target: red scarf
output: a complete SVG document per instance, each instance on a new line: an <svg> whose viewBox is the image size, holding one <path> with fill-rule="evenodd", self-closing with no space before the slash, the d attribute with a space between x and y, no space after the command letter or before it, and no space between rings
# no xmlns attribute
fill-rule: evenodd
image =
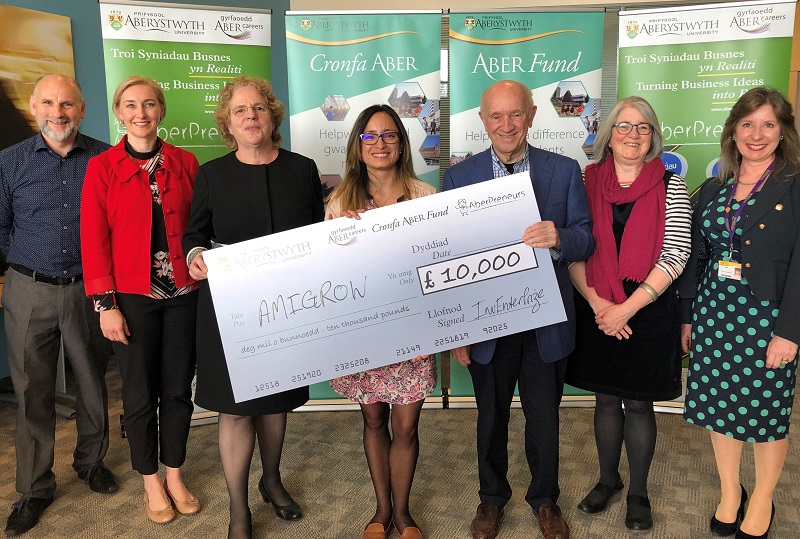
<svg viewBox="0 0 800 539"><path fill-rule="evenodd" d="M624 302L627 298L622 285L623 279L641 283L653 268L660 254L664 238L666 193L663 183L665 168L660 157L645 163L636 180L626 189L618 184L613 158L608 158L603 163L586 166L585 183L593 220L593 233L596 243L596 250L586 263L586 282L601 297L617 304ZM621 204L635 202L624 230L618 254L612 226L613 218L612 204Z"/></svg>

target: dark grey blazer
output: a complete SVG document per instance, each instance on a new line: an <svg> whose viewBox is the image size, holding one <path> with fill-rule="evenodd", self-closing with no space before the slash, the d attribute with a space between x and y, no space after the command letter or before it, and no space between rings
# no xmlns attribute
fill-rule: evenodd
<svg viewBox="0 0 800 539"><path fill-rule="evenodd" d="M760 301L780 301L780 311L773 333L800 345L800 175L792 175L778 179L770 178L763 186L742 227L742 273L747 280L756 298ZM698 271L705 268L708 259L700 231L700 215L721 186L717 178L709 178L700 188L693 214L692 235L692 252L678 284L680 295L683 301L683 323L691 323L691 302L697 293Z"/></svg>

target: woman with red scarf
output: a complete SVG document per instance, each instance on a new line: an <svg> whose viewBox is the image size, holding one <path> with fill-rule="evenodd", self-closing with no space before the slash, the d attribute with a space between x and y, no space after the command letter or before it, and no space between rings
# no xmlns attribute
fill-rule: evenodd
<svg viewBox="0 0 800 539"><path fill-rule="evenodd" d="M661 158L663 138L655 112L643 98L628 97L615 104L600 127L593 146L597 162L586 167L585 182L593 220L593 234L598 248L586 262L573 263L569 271L576 289L577 333L576 348L569 360L566 381L571 385L597 393L594 423L600 470L599 482L577 506L583 513L594 514L604 511L611 498L624 489L618 469L624 442L630 470L630 484L627 497L626 527L633 530L648 530L654 525L647 490L647 479L655 448L656 428L653 401L674 399L681 394L680 311L674 281L682 272L690 253L691 208L684 179L666 170Z"/></svg>

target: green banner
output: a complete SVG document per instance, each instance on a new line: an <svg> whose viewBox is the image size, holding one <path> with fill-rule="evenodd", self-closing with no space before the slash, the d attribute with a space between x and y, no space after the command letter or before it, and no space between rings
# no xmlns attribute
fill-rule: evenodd
<svg viewBox="0 0 800 539"><path fill-rule="evenodd" d="M720 135L731 108L740 96L752 87L764 85L773 87L787 93L795 4L738 3L712 7L701 6L624 12L620 13L619 42L619 98L636 95L646 99L656 111L665 139L665 166L686 179L691 191L708 177L716 174Z"/></svg>
<svg viewBox="0 0 800 539"><path fill-rule="evenodd" d="M478 115L481 93L497 81L509 79L521 82L531 89L537 111L528 139L531 145L576 159L582 167L589 163L600 106L603 29L603 12L559 13L494 13L450 14L451 141L451 165L487 148L490 143Z"/></svg>
<svg viewBox="0 0 800 539"><path fill-rule="evenodd" d="M414 168L420 178L438 188L439 182L439 125L441 13L411 13L403 12L330 14L316 13L288 13L286 17L287 60L289 67L290 118L293 150L314 159L320 169L321 177L326 194L340 182L344 170L347 139L356 118L362 110L373 104L389 104L399 113L414 151Z"/></svg>
<svg viewBox="0 0 800 539"><path fill-rule="evenodd" d="M230 151L222 141L212 115L220 92L226 82L242 74L270 78L270 14L263 12L220 11L195 8L153 7L149 5L100 4L108 102L110 106L117 85L127 77L136 73L154 79L164 90L167 103L167 116L158 129L159 136L167 142L193 152L201 163L220 156ZM111 144L118 142L125 133L125 127L117 121L112 111L109 120Z"/></svg>

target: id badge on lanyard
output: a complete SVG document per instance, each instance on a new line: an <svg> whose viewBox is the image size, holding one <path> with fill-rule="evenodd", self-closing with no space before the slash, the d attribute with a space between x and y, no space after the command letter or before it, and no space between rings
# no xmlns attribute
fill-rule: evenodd
<svg viewBox="0 0 800 539"><path fill-rule="evenodd" d="M736 177L731 185L731 192L725 210L725 226L728 233L729 241L729 245L728 256L718 261L718 276L723 277L728 279L741 280L742 276L742 264L733 259L733 243L736 230L736 225L744 208L745 208L752 197L760 188L769 176L774 167L774 160L767 168L748 194L746 198L741 201L736 211L731 216L731 209L737 187L738 179Z"/></svg>

